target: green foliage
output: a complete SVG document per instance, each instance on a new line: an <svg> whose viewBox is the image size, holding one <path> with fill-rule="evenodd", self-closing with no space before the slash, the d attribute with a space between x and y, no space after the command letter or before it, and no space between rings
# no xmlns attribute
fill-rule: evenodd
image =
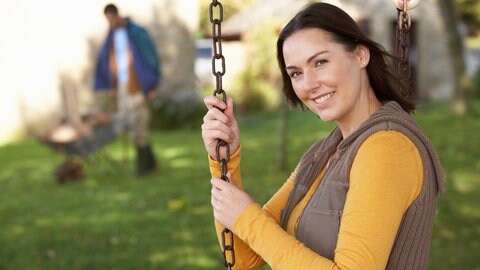
<svg viewBox="0 0 480 270"><path fill-rule="evenodd" d="M199 130L179 129L152 133L152 141L160 166L157 172L140 179L132 178L134 148L121 137L106 146L102 151L84 163L86 178L80 182L62 185L55 183L52 172L63 159L62 155L33 140L24 141L0 147L0 183L2 190L0 209L0 269L18 270L69 269L171 269L223 269L222 258L213 227L213 220L210 203L210 189L208 165ZM480 120L472 116L462 117L449 116L449 104L423 104L415 117L431 139L439 154L447 176L448 192L440 198L435 224L428 270L478 269L480 249L480 183L478 177L480 173L480 144L475 140L480 132ZM245 189L260 203L266 202L290 174L277 169L278 116L271 112L239 117L243 148L242 171ZM334 125L322 123L309 112L294 111L289 114L287 161L290 171L304 152L313 142L327 135Z"/></svg>
<svg viewBox="0 0 480 270"><path fill-rule="evenodd" d="M210 15L209 10L212 0L200 0L200 24L198 34L200 38L211 35L212 28L210 20ZM257 0L226 0L224 1L220 0L219 2L222 4L224 13L223 16L224 21L229 20L227 19L249 6ZM214 18L218 18L218 14L214 14Z"/></svg>
<svg viewBox="0 0 480 270"><path fill-rule="evenodd" d="M156 100L152 102L151 111L152 119L151 123L153 129L159 129L164 130L168 129L189 128L197 128L199 127L205 112L205 108L202 102L194 95L187 98L180 98L170 95L166 95L157 98Z"/></svg>
<svg viewBox="0 0 480 270"><path fill-rule="evenodd" d="M273 19L269 20L265 20L261 23L244 37L245 44L248 44L248 66L236 79L231 89L232 95L244 111L270 110L278 107L281 93L280 84L281 79L276 58L276 41L278 34L278 30L281 26L278 21Z"/></svg>
<svg viewBox="0 0 480 270"><path fill-rule="evenodd" d="M477 35L480 28L480 1L476 0L454 0L454 4L457 12L458 12L461 19L464 23L466 23L469 29L470 35Z"/></svg>

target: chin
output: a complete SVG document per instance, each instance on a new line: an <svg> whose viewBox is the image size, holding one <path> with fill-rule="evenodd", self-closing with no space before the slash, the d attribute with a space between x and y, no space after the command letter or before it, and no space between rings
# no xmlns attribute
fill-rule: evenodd
<svg viewBox="0 0 480 270"><path fill-rule="evenodd" d="M337 118L337 114L335 109L330 107L321 109L317 108L314 106L313 105L310 109L315 115L323 121L326 122L331 122L336 120Z"/></svg>
<svg viewBox="0 0 480 270"><path fill-rule="evenodd" d="M316 114L322 121L326 122L330 122L335 121L335 117L331 115L319 113Z"/></svg>

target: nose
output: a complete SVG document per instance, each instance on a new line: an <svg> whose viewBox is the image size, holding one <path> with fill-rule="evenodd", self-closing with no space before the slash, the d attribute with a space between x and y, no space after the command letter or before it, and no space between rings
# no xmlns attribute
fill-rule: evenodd
<svg viewBox="0 0 480 270"><path fill-rule="evenodd" d="M315 91L319 88L320 84L319 81L318 81L314 70L308 69L304 71L303 81L304 89L306 92L310 92Z"/></svg>

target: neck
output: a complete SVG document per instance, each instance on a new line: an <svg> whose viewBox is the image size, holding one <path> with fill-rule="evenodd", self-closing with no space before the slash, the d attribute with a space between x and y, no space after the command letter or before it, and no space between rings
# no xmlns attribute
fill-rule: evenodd
<svg viewBox="0 0 480 270"><path fill-rule="evenodd" d="M115 30L119 28L122 28L126 26L126 20L123 18L118 18L118 19L115 23L114 27L111 29Z"/></svg>
<svg viewBox="0 0 480 270"><path fill-rule="evenodd" d="M377 99L371 86L369 86L367 92L366 96L360 98L358 102L354 106L351 113L346 117L348 118L337 121L337 123L342 133L343 138L347 137L355 131L365 121L382 106L381 102Z"/></svg>

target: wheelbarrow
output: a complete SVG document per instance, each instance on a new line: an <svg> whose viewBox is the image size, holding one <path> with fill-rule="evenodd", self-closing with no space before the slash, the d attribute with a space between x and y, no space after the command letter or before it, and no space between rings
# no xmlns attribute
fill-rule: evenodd
<svg viewBox="0 0 480 270"><path fill-rule="evenodd" d="M66 158L64 162L58 166L54 173L57 180L61 183L76 181L82 179L84 175L81 163L75 160L79 157L85 158L99 151L109 142L115 139L119 134L118 129L115 124L114 118L107 115L101 112L97 112L84 115L78 118L73 118L65 117L53 122L37 139L54 150L65 155Z"/></svg>
<svg viewBox="0 0 480 270"><path fill-rule="evenodd" d="M113 140L120 134L118 126L120 119L113 113L109 114L105 113L99 109L83 114L79 112L76 86L72 79L62 75L61 80L62 84L60 90L63 103L63 116L51 122L44 132L37 137L39 141L50 147L54 150L65 155L65 161L57 167L54 174L57 180L61 183L76 181L82 179L84 175L82 165L78 160L82 160L93 154L95 154L109 142Z"/></svg>

